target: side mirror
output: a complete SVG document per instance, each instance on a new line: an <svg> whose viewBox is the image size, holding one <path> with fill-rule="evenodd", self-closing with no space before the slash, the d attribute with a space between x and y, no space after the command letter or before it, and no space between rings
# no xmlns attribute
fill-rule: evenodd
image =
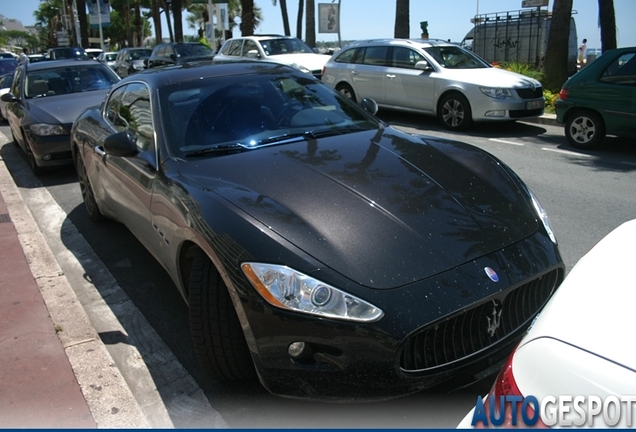
<svg viewBox="0 0 636 432"><path fill-rule="evenodd" d="M3 102L16 102L19 100L10 92L3 94L0 98Z"/></svg>
<svg viewBox="0 0 636 432"><path fill-rule="evenodd" d="M139 151L134 141L134 140L128 132L124 131L110 135L104 141L104 149L107 154L122 157L126 157L135 156Z"/></svg>
<svg viewBox="0 0 636 432"><path fill-rule="evenodd" d="M246 53L246 57L249 58L260 58L260 56L258 50L250 50Z"/></svg>
<svg viewBox="0 0 636 432"><path fill-rule="evenodd" d="M415 69L420 70L424 70L422 71L429 72L434 71L434 68L425 60L420 60L422 61L418 61L415 65Z"/></svg>
<svg viewBox="0 0 636 432"><path fill-rule="evenodd" d="M363 98L360 103L360 106L367 112L373 115L375 115L376 114L378 110L378 106L375 100L368 98Z"/></svg>

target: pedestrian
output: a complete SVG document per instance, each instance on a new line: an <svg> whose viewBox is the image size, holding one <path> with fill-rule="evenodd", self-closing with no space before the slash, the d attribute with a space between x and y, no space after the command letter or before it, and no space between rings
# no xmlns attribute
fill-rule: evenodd
<svg viewBox="0 0 636 432"><path fill-rule="evenodd" d="M209 47L211 47L207 39L204 34L202 29L199 29L198 32L199 38L198 42Z"/></svg>
<svg viewBox="0 0 636 432"><path fill-rule="evenodd" d="M586 53L587 49L587 39L583 39L581 44L578 49L579 50L578 61L579 65L583 65L585 62Z"/></svg>
<svg viewBox="0 0 636 432"><path fill-rule="evenodd" d="M29 63L28 52L28 47L27 49L26 47L22 49L22 52L19 57L19 62L20 64L24 64Z"/></svg>

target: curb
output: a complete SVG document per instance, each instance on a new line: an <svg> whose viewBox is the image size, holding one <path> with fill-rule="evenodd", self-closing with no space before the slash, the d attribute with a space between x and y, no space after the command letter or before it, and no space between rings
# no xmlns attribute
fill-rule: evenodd
<svg viewBox="0 0 636 432"><path fill-rule="evenodd" d="M533 118L525 119L520 119L519 121L530 123L541 124L560 127L564 126L556 121L556 114L543 114L542 116Z"/></svg>
<svg viewBox="0 0 636 432"><path fill-rule="evenodd" d="M6 166L4 159L0 158L0 189L29 266L54 324L62 330L57 333L67 356L92 416L98 428L151 428L149 423L123 377L90 321L54 256L29 209L26 205L13 179ZM3 134L0 138L0 146L7 143Z"/></svg>

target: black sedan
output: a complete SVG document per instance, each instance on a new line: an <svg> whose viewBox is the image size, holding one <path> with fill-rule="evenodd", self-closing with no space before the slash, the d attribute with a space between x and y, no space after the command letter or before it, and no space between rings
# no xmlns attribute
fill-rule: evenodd
<svg viewBox="0 0 636 432"><path fill-rule="evenodd" d="M37 174L47 167L72 164L69 134L72 125L82 111L91 106L99 104L104 98L112 84L119 81L119 77L104 64L91 60L54 60L32 64L28 63L20 65L16 71L9 92L1 96L1 100L7 103L6 114L14 141L24 150L32 170Z"/></svg>
<svg viewBox="0 0 636 432"><path fill-rule="evenodd" d="M181 64L188 62L206 60L212 60L214 56L214 51L209 47L201 43L194 42L188 43L166 43L157 45L153 50L148 60L148 68L170 65Z"/></svg>
<svg viewBox="0 0 636 432"><path fill-rule="evenodd" d="M282 65L259 63L213 64L197 63L146 71L118 82L100 107L85 111L72 127L72 147L87 212L94 221L107 217L123 222L167 270L189 306L191 333L201 366L219 377L234 380L257 376L267 389L277 395L330 400L381 399L410 393L438 384L457 387L495 372L564 277L564 267L547 216L526 186L506 165L489 154L464 143L401 133L373 117L374 101L364 100L360 107L312 77Z"/></svg>

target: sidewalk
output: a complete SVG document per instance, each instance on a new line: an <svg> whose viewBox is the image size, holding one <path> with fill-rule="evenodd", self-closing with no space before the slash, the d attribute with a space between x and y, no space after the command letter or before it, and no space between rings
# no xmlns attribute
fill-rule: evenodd
<svg viewBox="0 0 636 432"><path fill-rule="evenodd" d="M146 428L150 426L122 376L86 315L21 197L18 189L0 156L0 418L0 428Z"/></svg>

